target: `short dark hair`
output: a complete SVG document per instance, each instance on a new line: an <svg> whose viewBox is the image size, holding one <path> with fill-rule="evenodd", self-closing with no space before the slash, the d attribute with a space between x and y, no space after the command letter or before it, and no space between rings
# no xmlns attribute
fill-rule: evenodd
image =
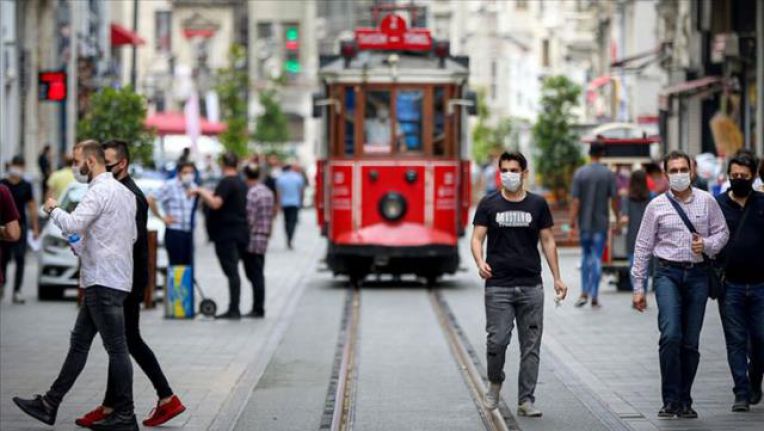
<svg viewBox="0 0 764 431"><path fill-rule="evenodd" d="M689 156L685 152L678 150L673 150L667 154L663 159L663 169L666 173L668 170L667 166L669 161L678 159L682 159L686 160L688 167L692 169L692 163Z"/></svg>
<svg viewBox="0 0 764 431"><path fill-rule="evenodd" d="M527 170L528 165L527 160L523 154L519 152L512 152L504 151L500 156L498 163L498 167L500 167L503 161L517 161L523 171Z"/></svg>
<svg viewBox="0 0 764 431"><path fill-rule="evenodd" d="M647 175L645 171L641 169L639 169L632 172L629 181L629 190L628 195L631 200L638 201L646 201L649 197L649 190L647 184Z"/></svg>
<svg viewBox="0 0 764 431"><path fill-rule="evenodd" d="M11 160L10 166L25 166L25 159L20 155L15 155Z"/></svg>
<svg viewBox="0 0 764 431"><path fill-rule="evenodd" d="M733 164L744 167L748 168L754 177L756 173L756 161L752 158L745 155L739 154L730 159L728 165L727 174L729 175L731 171L731 168Z"/></svg>
<svg viewBox="0 0 764 431"><path fill-rule="evenodd" d="M606 146L605 145L602 141L598 140L596 140L590 144L589 153L590 157L601 157L605 154L606 150Z"/></svg>
<svg viewBox="0 0 764 431"><path fill-rule="evenodd" d="M222 165L225 167L233 168L237 168L239 160L237 155L235 153L231 152L226 152L221 158Z"/></svg>
<svg viewBox="0 0 764 431"><path fill-rule="evenodd" d="M103 150L112 149L116 151L118 159L118 161L125 160L130 161L130 156L128 143L126 141L118 139L110 139L102 143Z"/></svg>
<svg viewBox="0 0 764 431"><path fill-rule="evenodd" d="M258 180L260 177L260 167L257 165L253 163L249 163L244 167L243 172L246 178L246 179L253 180Z"/></svg>
<svg viewBox="0 0 764 431"><path fill-rule="evenodd" d="M83 156L85 159L91 156L95 157L97 162L101 164L105 164L105 158L104 149L98 141L94 140L85 140L75 145L75 149L79 148L82 152Z"/></svg>
<svg viewBox="0 0 764 431"><path fill-rule="evenodd" d="M193 162L189 161L182 161L177 164L176 169L177 172L181 172L184 168L191 167L196 173L196 166Z"/></svg>

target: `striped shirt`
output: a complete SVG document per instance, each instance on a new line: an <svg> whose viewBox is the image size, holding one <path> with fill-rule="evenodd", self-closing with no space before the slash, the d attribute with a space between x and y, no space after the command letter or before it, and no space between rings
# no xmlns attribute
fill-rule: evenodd
<svg viewBox="0 0 764 431"><path fill-rule="evenodd" d="M691 249L692 235L669 200L668 194L664 193L650 201L645 211L636 240L633 266L631 272L635 292L641 290L647 274L650 257L654 255L659 258L676 262L702 262L703 258L701 254L694 254ZM669 192L682 208L703 240L705 254L712 257L718 254L728 241L729 233L724 216L716 200L708 193L693 187L689 200L682 201Z"/></svg>
<svg viewBox="0 0 764 431"><path fill-rule="evenodd" d="M178 177L167 181L154 195L156 199L160 204L166 216L170 216L174 219L173 223L167 225L168 228L187 232L192 230L191 222L196 197L188 197L187 189L182 183Z"/></svg>
<svg viewBox="0 0 764 431"><path fill-rule="evenodd" d="M246 212L249 231L249 241L247 250L251 253L261 254L265 254L270 236L272 224L274 200L274 196L271 190L263 184L259 183L250 188L247 194Z"/></svg>

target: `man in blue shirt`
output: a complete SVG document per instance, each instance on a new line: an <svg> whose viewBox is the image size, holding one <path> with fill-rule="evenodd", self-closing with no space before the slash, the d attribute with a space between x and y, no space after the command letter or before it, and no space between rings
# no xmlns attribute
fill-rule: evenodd
<svg viewBox="0 0 764 431"><path fill-rule="evenodd" d="M292 242L295 230L298 220L298 215L302 201L305 182L302 176L298 173L294 171L291 165L285 165L282 170L276 181L276 186L281 207L284 214L285 227L287 238L287 245L289 249L293 248Z"/></svg>

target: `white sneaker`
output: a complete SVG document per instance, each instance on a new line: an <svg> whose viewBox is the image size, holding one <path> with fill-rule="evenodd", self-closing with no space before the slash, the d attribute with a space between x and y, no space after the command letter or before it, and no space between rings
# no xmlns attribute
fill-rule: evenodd
<svg viewBox="0 0 764 431"><path fill-rule="evenodd" d="M23 298L19 292L14 292L12 298L12 302L15 304L24 304L25 302L24 298Z"/></svg>
<svg viewBox="0 0 764 431"><path fill-rule="evenodd" d="M526 401L518 406L517 412L518 416L533 417L542 417L542 411L535 407L535 405L530 401Z"/></svg>
<svg viewBox="0 0 764 431"><path fill-rule="evenodd" d="M484 399L484 405L486 409L490 410L497 409L500 397L501 383L496 383L490 382L489 388L485 394Z"/></svg>

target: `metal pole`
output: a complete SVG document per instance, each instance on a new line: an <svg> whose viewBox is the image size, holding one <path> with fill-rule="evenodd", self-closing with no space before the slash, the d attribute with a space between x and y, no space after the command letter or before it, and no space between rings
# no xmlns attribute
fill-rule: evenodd
<svg viewBox="0 0 764 431"><path fill-rule="evenodd" d="M764 4L758 1L756 4L756 105L755 136L756 140L755 149L756 153L760 156L764 156Z"/></svg>
<svg viewBox="0 0 764 431"><path fill-rule="evenodd" d="M132 43L131 59L131 70L130 81L133 91L136 91L137 71L137 45L134 43ZM133 24L132 29L134 34L138 34L138 0L133 0Z"/></svg>
<svg viewBox="0 0 764 431"><path fill-rule="evenodd" d="M70 46L68 64L68 75L65 123L67 151L71 151L74 146L76 138L77 115L78 105L78 85L77 72L80 25L79 22L79 2L70 1L69 5L70 13L70 30L69 42Z"/></svg>

